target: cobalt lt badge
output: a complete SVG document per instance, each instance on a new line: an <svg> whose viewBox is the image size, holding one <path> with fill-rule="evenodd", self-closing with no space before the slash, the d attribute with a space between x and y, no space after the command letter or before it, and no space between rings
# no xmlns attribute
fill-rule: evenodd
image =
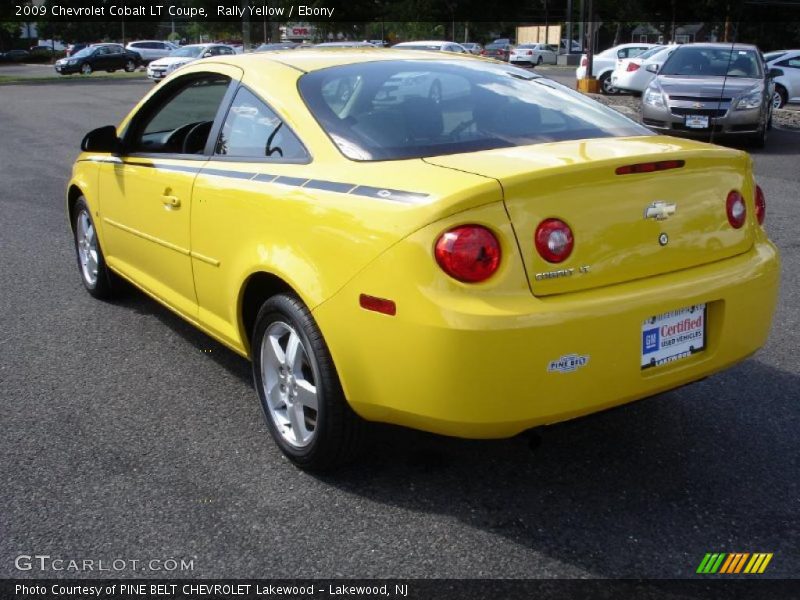
<svg viewBox="0 0 800 600"><path fill-rule="evenodd" d="M667 245L669 241L668 235L667 234L662 232L659 236L658 240L660 245L662 246L662 247Z"/></svg>

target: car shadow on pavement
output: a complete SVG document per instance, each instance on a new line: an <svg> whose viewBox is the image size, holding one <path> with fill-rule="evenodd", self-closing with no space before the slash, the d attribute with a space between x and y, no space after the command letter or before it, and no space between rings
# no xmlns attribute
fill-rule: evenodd
<svg viewBox="0 0 800 600"><path fill-rule="evenodd" d="M595 575L614 577L679 577L692 575L706 551L765 551L797 556L797 543L784 533L794 528L798 494L797 478L787 476L798 471L797 400L800 378L750 359L727 373L660 396L544 429L540 446L531 452L526 436L502 441L465 441L380 425L362 461L344 470L319 478L326 483L374 502L450 517ZM789 560L774 565L772 576L795 576Z"/></svg>

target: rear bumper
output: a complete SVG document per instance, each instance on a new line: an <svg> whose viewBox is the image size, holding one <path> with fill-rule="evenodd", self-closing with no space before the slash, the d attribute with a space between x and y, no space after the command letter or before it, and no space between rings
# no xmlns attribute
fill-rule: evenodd
<svg viewBox="0 0 800 600"><path fill-rule="evenodd" d="M749 252L723 261L656 277L586 291L542 298L521 294L498 295L495 299L457 297L439 290L435 282L425 275L422 286L398 281L397 273L415 273L410 259L419 261L420 253L404 255L403 242L388 252L331 299L313 311L329 345L346 394L355 411L368 420L383 421L458 437L490 438L511 436L534 426L558 422L663 392L703 378L745 359L763 345L768 335L778 292L779 270L777 250L761 236ZM642 321L650 316L700 303L708 304L706 349L683 360L642 371L640 367ZM397 315L392 317L359 309L359 293L372 293L397 300ZM547 372L550 362L574 353L589 358L584 366L570 372Z"/></svg>

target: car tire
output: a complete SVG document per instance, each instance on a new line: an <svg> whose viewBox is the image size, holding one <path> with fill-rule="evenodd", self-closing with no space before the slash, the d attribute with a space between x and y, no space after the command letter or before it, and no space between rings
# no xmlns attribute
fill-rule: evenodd
<svg viewBox="0 0 800 600"><path fill-rule="evenodd" d="M329 470L350 462L357 455L362 443L366 423L352 409L347 402L326 343L311 313L297 296L290 294L279 294L266 301L258 312L251 338L253 378L270 434L282 452L293 463L303 470L322 471Z"/></svg>
<svg viewBox="0 0 800 600"><path fill-rule="evenodd" d="M136 63L132 60L128 60L125 64L124 68L125 72L129 73L135 71L136 67Z"/></svg>
<svg viewBox="0 0 800 600"><path fill-rule="evenodd" d="M782 86L776 83L775 90L773 96L773 108L781 108L785 105L788 100L788 95L786 89Z"/></svg>
<svg viewBox="0 0 800 600"><path fill-rule="evenodd" d="M620 93L619 90L611 85L611 73L605 73L599 77L599 81L600 87L602 94L607 95L616 95Z"/></svg>
<svg viewBox="0 0 800 600"><path fill-rule="evenodd" d="M80 68L80 70L81 74L86 75L91 75L93 71L93 70L92 66L88 63L84 63Z"/></svg>
<svg viewBox="0 0 800 600"><path fill-rule="evenodd" d="M115 294L115 276L107 267L94 224L90 210L84 197L82 196L77 199L73 212L73 234L77 262L82 282L89 294L98 299L111 299Z"/></svg>

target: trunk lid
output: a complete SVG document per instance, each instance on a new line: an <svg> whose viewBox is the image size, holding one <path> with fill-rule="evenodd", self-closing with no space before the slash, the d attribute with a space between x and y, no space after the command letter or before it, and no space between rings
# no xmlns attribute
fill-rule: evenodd
<svg viewBox="0 0 800 600"><path fill-rule="evenodd" d="M721 260L747 251L752 245L752 213L742 229L734 229L727 221L726 198L731 189L744 195L749 213L753 210L753 184L748 154L736 150L662 136L629 138L608 138L549 143L424 159L429 163L495 178L502 186L506 208L513 224L533 294L541 296L584 290L643 278ZM574 235L574 250L564 262L555 264L545 261L536 250L533 236L541 220L558 217L569 225ZM634 164L674 160L684 161L683 167L648 173L616 174L616 168ZM663 215L662 205L674 206L674 213ZM647 208L655 205L646 218Z"/></svg>

